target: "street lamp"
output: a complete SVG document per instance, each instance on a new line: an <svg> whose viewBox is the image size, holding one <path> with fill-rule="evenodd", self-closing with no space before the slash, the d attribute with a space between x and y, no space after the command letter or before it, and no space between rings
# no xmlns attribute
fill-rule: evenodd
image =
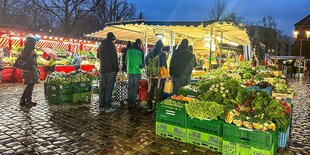
<svg viewBox="0 0 310 155"><path fill-rule="evenodd" d="M299 55L301 58L302 48L302 43L303 39L301 36L300 41L300 48ZM295 38L297 42L299 32L297 31L292 32L294 33L294 40ZM308 40L310 37L310 31L305 31L306 36L306 40ZM298 73L300 79L300 64L299 66L299 75Z"/></svg>

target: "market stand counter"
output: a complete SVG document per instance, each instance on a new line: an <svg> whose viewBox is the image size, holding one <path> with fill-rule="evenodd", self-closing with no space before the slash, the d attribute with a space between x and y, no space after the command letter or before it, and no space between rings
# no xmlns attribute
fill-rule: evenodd
<svg viewBox="0 0 310 155"><path fill-rule="evenodd" d="M2 72L1 71L2 77L2 82L14 82L21 83L23 82L22 75L22 71L13 67L9 66L6 67L5 66ZM47 75L45 70L43 66L39 66L38 68L40 73L40 80L45 80L45 79Z"/></svg>
<svg viewBox="0 0 310 155"><path fill-rule="evenodd" d="M74 71L74 66L69 65L71 66L60 65L62 66L56 66L55 69L56 72L60 72L62 71L66 73L70 73L70 72ZM90 72L96 67L93 65L81 65L81 70L88 72Z"/></svg>

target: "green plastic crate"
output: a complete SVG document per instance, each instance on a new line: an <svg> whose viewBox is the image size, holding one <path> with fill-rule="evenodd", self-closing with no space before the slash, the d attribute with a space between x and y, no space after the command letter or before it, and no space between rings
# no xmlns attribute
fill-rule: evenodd
<svg viewBox="0 0 310 155"><path fill-rule="evenodd" d="M91 102L91 100L92 92L86 92L82 93L77 93L73 94L73 103L86 103Z"/></svg>
<svg viewBox="0 0 310 155"><path fill-rule="evenodd" d="M64 85L49 85L48 88L48 93L51 94L63 95L67 95L72 94L72 85L62 86Z"/></svg>
<svg viewBox="0 0 310 155"><path fill-rule="evenodd" d="M190 129L199 131L210 134L222 137L223 135L223 127L224 121L220 119L218 120L208 120L210 119L201 120L193 118L188 117L187 124L187 128Z"/></svg>
<svg viewBox="0 0 310 155"><path fill-rule="evenodd" d="M59 104L72 103L72 95L61 95L53 94L49 94L47 99L48 101L48 103L55 104Z"/></svg>
<svg viewBox="0 0 310 155"><path fill-rule="evenodd" d="M157 122L156 123L156 135L166 138L167 138L179 141L186 143L187 141L187 130L184 128L163 123Z"/></svg>
<svg viewBox="0 0 310 155"><path fill-rule="evenodd" d="M157 103L156 106L156 122L159 122L176 126L184 128L186 128L187 116L185 109L185 102L181 102L180 100L180 103L184 103L184 106L181 108L169 105L161 104L161 102Z"/></svg>
<svg viewBox="0 0 310 155"><path fill-rule="evenodd" d="M44 94L47 98L47 96L49 92L49 84L48 83L44 83Z"/></svg>
<svg viewBox="0 0 310 155"><path fill-rule="evenodd" d="M92 89L91 83L76 83L73 85L73 89L74 91L72 92L76 93L79 93L90 92Z"/></svg>
<svg viewBox="0 0 310 155"><path fill-rule="evenodd" d="M241 144L227 141L224 140L223 143L222 151L222 155L274 155L275 151L274 150L274 143L272 146L269 150L260 149L246 145Z"/></svg>
<svg viewBox="0 0 310 155"><path fill-rule="evenodd" d="M194 130L188 129L187 130L187 141L188 143L196 145L202 147L207 148L212 151L217 152L222 152L222 146L223 138L218 136L202 132Z"/></svg>
<svg viewBox="0 0 310 155"><path fill-rule="evenodd" d="M224 124L223 132L223 136L224 140L232 142L238 143L255 147L261 149L269 150L274 142L276 137L278 136L278 132L277 131L273 132L265 131L261 131L254 129L248 129L243 127L239 127L231 124Z"/></svg>

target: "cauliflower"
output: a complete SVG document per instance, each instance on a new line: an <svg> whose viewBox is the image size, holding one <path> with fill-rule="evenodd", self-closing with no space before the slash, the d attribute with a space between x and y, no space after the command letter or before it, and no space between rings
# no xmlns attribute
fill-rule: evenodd
<svg viewBox="0 0 310 155"><path fill-rule="evenodd" d="M226 92L224 93L227 93L228 95L229 91L228 89L224 91Z"/></svg>
<svg viewBox="0 0 310 155"><path fill-rule="evenodd" d="M226 89L224 87L220 87L221 91L222 90Z"/></svg>
<svg viewBox="0 0 310 155"><path fill-rule="evenodd" d="M225 98L226 96L226 94L222 94L222 97Z"/></svg>
<svg viewBox="0 0 310 155"><path fill-rule="evenodd" d="M219 87L221 86L218 84L216 84L217 89Z"/></svg>

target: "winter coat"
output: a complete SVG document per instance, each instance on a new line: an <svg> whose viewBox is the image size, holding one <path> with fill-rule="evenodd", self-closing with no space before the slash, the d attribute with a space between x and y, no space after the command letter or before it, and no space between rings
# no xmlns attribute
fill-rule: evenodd
<svg viewBox="0 0 310 155"><path fill-rule="evenodd" d="M141 70L143 67L143 65L142 54L140 50L133 48L129 50L128 51L126 57L127 73L130 74L141 74Z"/></svg>
<svg viewBox="0 0 310 155"><path fill-rule="evenodd" d="M112 40L103 40L101 44L98 49L97 54L97 58L100 59L100 70L101 74L106 73L118 72L119 69L118 64L118 60L117 51L115 46Z"/></svg>
<svg viewBox="0 0 310 155"><path fill-rule="evenodd" d="M155 45L153 50L146 56L145 61L145 63L148 67L148 62L150 58L153 58L160 54L159 60L160 62L160 67L164 67L163 66L167 68L167 58L166 54L162 51L163 45L162 41L160 40L158 41L157 41Z"/></svg>
<svg viewBox="0 0 310 155"><path fill-rule="evenodd" d="M24 52L25 48L21 53L21 55L22 59L28 63L29 63L30 69L29 67L29 71L23 71L23 75L22 76L24 80L24 84L26 85L31 84L35 84L39 83L39 74L40 74L38 69L37 60L37 55L35 54L28 55L23 53L30 53L28 52ZM30 52L33 53L35 52Z"/></svg>
<svg viewBox="0 0 310 155"><path fill-rule="evenodd" d="M195 58L193 53L190 52L187 47L188 46L188 42L186 43L182 41L182 42L178 49L174 51L174 52L171 59L170 66L170 75L175 78L189 78L191 75L194 65Z"/></svg>

